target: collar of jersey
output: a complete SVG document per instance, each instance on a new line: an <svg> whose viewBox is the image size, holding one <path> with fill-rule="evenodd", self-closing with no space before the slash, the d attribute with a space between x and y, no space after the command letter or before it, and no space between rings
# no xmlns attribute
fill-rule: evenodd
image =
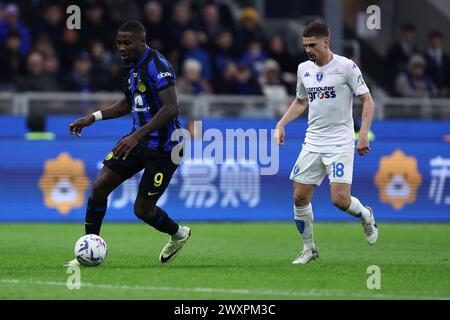
<svg viewBox="0 0 450 320"><path fill-rule="evenodd" d="M134 68L136 68L140 67L148 55L151 49L147 45L147 48L144 54L138 62L139 63L134 64Z"/></svg>
<svg viewBox="0 0 450 320"><path fill-rule="evenodd" d="M321 66L317 66L313 61L313 64L314 66L319 69L323 69L327 68L332 65L335 61L336 60L335 57L336 59L334 52L332 55L332 59L325 65Z"/></svg>

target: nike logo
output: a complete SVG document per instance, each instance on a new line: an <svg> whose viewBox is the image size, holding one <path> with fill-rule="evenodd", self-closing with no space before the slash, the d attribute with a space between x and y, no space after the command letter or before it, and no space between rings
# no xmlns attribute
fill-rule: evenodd
<svg viewBox="0 0 450 320"><path fill-rule="evenodd" d="M160 193L158 192L153 192L155 193L148 192L148 195L150 196Z"/></svg>
<svg viewBox="0 0 450 320"><path fill-rule="evenodd" d="M178 252L181 248L178 249L174 252L168 256L167 257L161 256L161 262L164 263L166 262Z"/></svg>

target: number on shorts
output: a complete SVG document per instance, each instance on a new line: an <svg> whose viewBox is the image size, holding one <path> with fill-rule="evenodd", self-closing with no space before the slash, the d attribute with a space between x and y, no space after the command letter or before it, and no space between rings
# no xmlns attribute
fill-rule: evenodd
<svg viewBox="0 0 450 320"><path fill-rule="evenodd" d="M160 173L156 173L154 177L154 186L156 187L160 187L163 181L163 173L159 172Z"/></svg>
<svg viewBox="0 0 450 320"><path fill-rule="evenodd" d="M333 162L333 177L342 177L344 174L344 164L340 162L336 163L337 162Z"/></svg>

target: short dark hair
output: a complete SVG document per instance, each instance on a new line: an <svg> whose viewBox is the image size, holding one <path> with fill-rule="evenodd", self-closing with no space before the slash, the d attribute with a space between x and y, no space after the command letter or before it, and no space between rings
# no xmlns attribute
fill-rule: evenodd
<svg viewBox="0 0 450 320"><path fill-rule="evenodd" d="M328 26L324 23L318 20L315 21L307 25L303 31L303 37L317 37L319 38L324 37L329 37L330 35L330 31Z"/></svg>
<svg viewBox="0 0 450 320"><path fill-rule="evenodd" d="M120 26L118 31L121 32L130 32L134 34L139 33L145 33L145 29L144 27L139 21L135 20L130 20L128 21L127 21Z"/></svg>

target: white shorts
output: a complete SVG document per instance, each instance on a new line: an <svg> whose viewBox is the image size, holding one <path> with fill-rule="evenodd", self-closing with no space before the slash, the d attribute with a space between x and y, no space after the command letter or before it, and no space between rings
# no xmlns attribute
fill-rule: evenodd
<svg viewBox="0 0 450 320"><path fill-rule="evenodd" d="M352 184L354 152L332 153L316 153L308 151L302 149L291 173L290 179L303 184L313 184L319 187L327 173L330 182Z"/></svg>

